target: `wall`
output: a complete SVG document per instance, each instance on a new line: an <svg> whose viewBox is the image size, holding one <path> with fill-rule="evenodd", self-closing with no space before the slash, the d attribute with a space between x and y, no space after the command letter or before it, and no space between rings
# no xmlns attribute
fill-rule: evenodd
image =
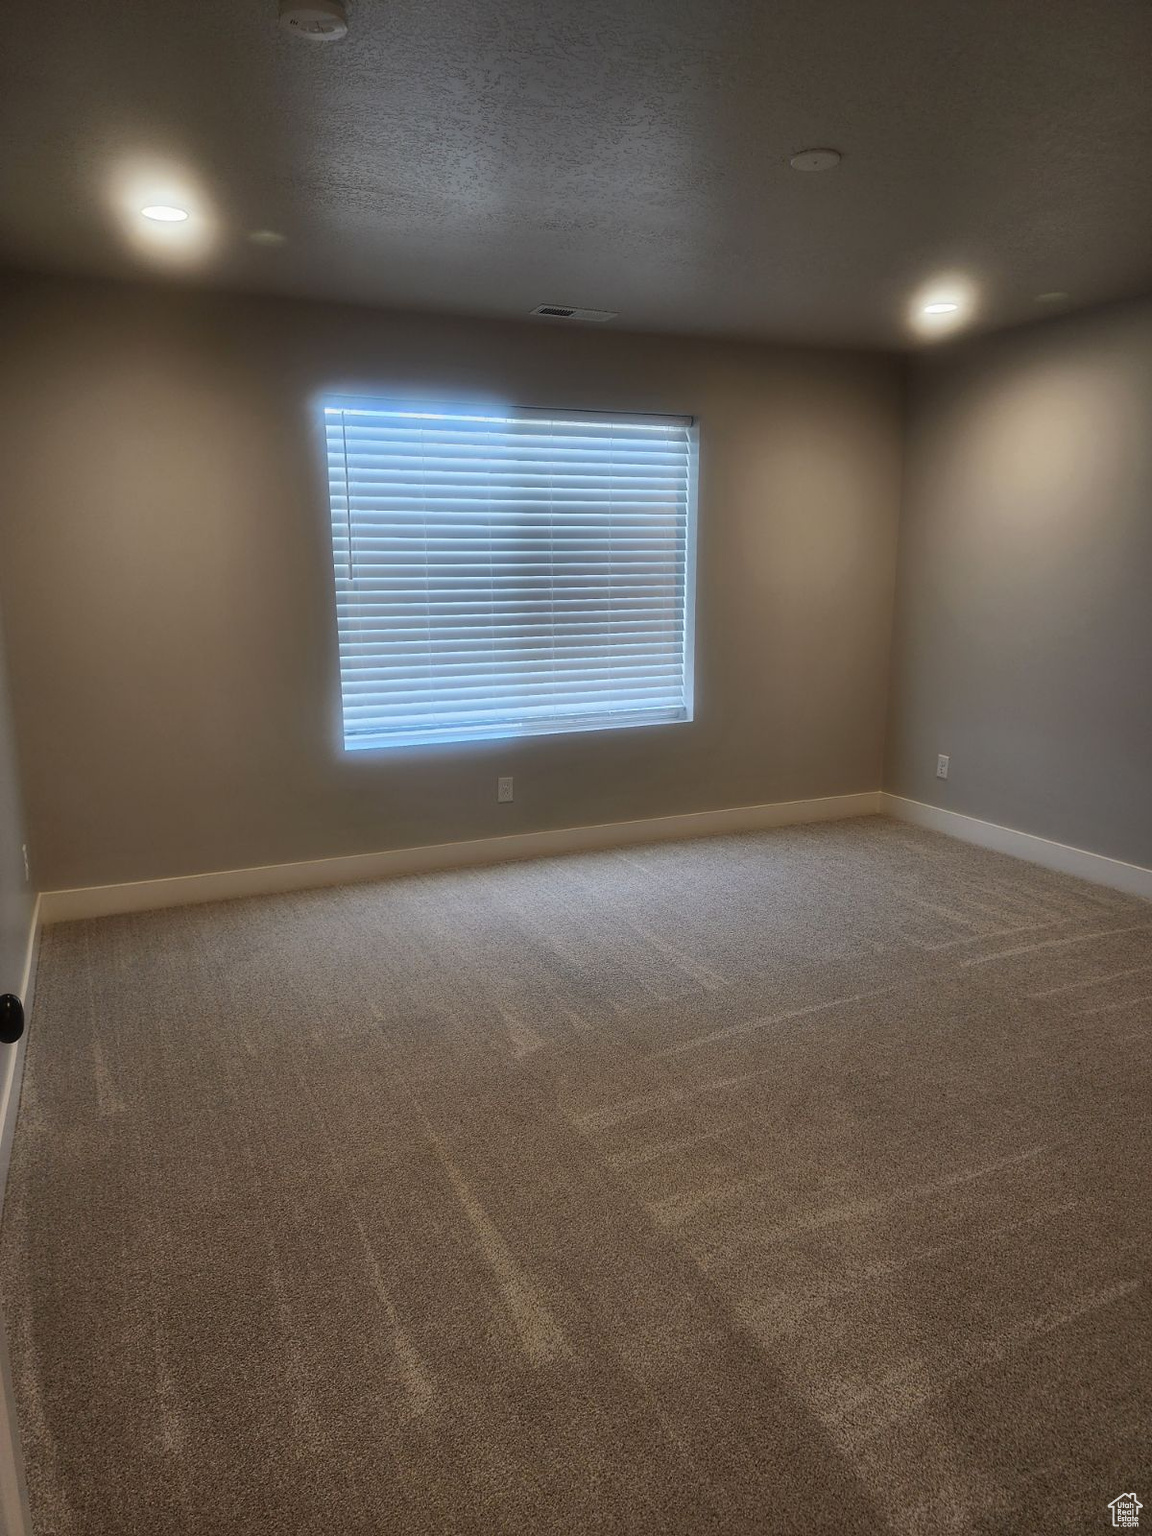
<svg viewBox="0 0 1152 1536"><path fill-rule="evenodd" d="M32 912L32 893L25 879L22 846L25 840L13 720L9 698L7 663L4 644L3 617L0 612L0 993L10 992L22 994ZM12 1048L0 1045L0 1105ZM0 566L3 562L3 528L0 524Z"/></svg>
<svg viewBox="0 0 1152 1536"><path fill-rule="evenodd" d="M400 316L342 307L36 277L15 284L0 319L0 432L10 537L0 581L13 635L12 682L26 772L27 801L43 889L114 882L878 788L882 761L900 468L901 371L892 359L578 329ZM338 751L335 635L324 492L308 418L310 399L324 387L544 405L695 414L701 421L696 720L691 724L346 757ZM496 774L516 775L515 804L495 804Z"/></svg>
<svg viewBox="0 0 1152 1536"><path fill-rule="evenodd" d="M1139 865L1152 866L1152 300L1108 307L956 347L918 361L911 370L904 506L901 527L886 788L900 794ZM934 778L937 752L952 756L948 783Z"/></svg>

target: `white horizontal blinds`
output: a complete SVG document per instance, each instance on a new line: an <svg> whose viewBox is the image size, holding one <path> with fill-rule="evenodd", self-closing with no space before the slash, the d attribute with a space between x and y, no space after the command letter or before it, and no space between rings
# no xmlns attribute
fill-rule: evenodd
<svg viewBox="0 0 1152 1536"><path fill-rule="evenodd" d="M337 594L345 743L359 747L687 719L686 617L692 453L690 421L517 410L506 415L330 400L324 410Z"/></svg>

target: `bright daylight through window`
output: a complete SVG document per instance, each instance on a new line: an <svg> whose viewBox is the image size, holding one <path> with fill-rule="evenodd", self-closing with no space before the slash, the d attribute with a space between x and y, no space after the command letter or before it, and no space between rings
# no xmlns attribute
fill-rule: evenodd
<svg viewBox="0 0 1152 1536"><path fill-rule="evenodd" d="M358 749L685 721L692 716L693 516L696 468L695 429L690 419L445 406L337 398L323 401L336 587L345 748Z"/></svg>

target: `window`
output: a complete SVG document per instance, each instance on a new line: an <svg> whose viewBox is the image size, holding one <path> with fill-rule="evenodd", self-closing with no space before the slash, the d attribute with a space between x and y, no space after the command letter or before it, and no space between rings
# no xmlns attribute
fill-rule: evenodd
<svg viewBox="0 0 1152 1536"><path fill-rule="evenodd" d="M690 419L395 404L386 401L330 399L323 402L336 586L345 748L360 749L690 720L695 432Z"/></svg>

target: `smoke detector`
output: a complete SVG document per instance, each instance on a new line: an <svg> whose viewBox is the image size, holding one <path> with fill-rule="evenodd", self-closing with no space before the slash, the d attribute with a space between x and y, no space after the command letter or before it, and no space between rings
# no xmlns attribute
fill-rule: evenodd
<svg viewBox="0 0 1152 1536"><path fill-rule="evenodd" d="M546 304L541 304L529 312L531 316L562 320L571 320L589 322L603 322L617 318L617 312Z"/></svg>
<svg viewBox="0 0 1152 1536"><path fill-rule="evenodd" d="M342 0L280 0L279 11L280 24L289 32L313 42L326 43L343 39L348 33L347 12Z"/></svg>

